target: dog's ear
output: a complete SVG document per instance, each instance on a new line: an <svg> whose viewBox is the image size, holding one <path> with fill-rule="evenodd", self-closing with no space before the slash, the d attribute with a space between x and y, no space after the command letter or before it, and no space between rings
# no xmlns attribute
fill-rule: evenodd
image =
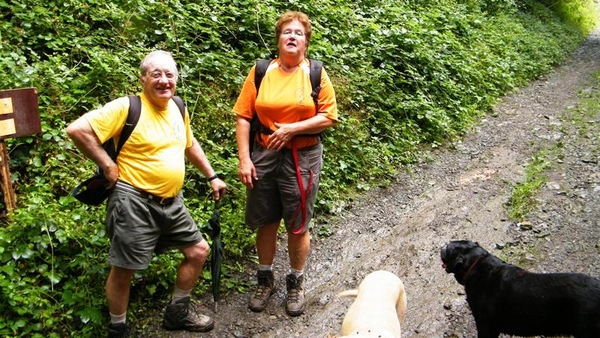
<svg viewBox="0 0 600 338"><path fill-rule="evenodd" d="M446 271L449 273L454 273L462 271L464 263L465 260L463 255L459 253L451 263L451 265L447 266Z"/></svg>
<svg viewBox="0 0 600 338"><path fill-rule="evenodd" d="M467 264L465 257L461 254L456 257L456 258L452 267L452 273L453 273L456 280L459 284L464 285L464 281L462 279L463 272L464 270L469 268L465 265Z"/></svg>

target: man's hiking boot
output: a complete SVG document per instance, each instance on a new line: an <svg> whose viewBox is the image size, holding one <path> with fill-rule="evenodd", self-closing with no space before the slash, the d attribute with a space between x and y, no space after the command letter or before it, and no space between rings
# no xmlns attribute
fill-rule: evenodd
<svg viewBox="0 0 600 338"><path fill-rule="evenodd" d="M131 329L129 327L126 323L110 323L108 326L108 338L125 338L129 337L131 333Z"/></svg>
<svg viewBox="0 0 600 338"><path fill-rule="evenodd" d="M164 313L162 327L167 330L185 330L197 332L203 332L210 331L214 325L214 321L211 317L198 313L195 307L190 303L190 297L185 297L173 304L169 304L166 308Z"/></svg>
<svg viewBox="0 0 600 338"><path fill-rule="evenodd" d="M303 275L297 278L294 274L290 274L286 276L287 297L286 304L286 312L291 316L297 316L301 315L304 311L305 307L305 303L303 285Z"/></svg>
<svg viewBox="0 0 600 338"><path fill-rule="evenodd" d="M274 276L273 271L269 270L258 270L257 273L258 284L256 289L249 299L249 307L252 311L259 312L263 311L266 307L268 299L275 291L274 286Z"/></svg>

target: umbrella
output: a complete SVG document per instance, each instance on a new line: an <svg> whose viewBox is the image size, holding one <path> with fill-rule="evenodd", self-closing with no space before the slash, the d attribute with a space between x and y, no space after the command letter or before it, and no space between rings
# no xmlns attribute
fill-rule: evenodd
<svg viewBox="0 0 600 338"><path fill-rule="evenodd" d="M206 227L206 229L212 241L211 248L210 266L212 285L212 291L214 303L214 310L216 313L217 305L217 301L219 300L220 296L219 292L221 275L221 268L223 257L223 247L221 239L220 212L220 201L216 201L213 214Z"/></svg>
<svg viewBox="0 0 600 338"><path fill-rule="evenodd" d="M108 196L110 190L106 189L107 179L101 174L99 174L87 179L76 187L73 191L72 194L75 198L82 202L86 204L93 205L100 205Z"/></svg>

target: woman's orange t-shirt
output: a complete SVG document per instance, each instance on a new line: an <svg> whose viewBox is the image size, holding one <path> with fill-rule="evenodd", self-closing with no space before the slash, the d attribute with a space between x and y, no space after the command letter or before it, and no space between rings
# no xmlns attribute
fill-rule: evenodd
<svg viewBox="0 0 600 338"><path fill-rule="evenodd" d="M256 112L262 125L274 131L277 129L273 122L284 123L291 123L309 119L318 113L332 120L338 120L335 93L330 80L324 68L321 74L321 89L318 96L318 112L316 112L314 102L311 96L312 88L310 80L310 69L309 62L306 58L297 70L289 74L279 69L279 59L275 59L270 64L263 78L257 95L254 81L255 75L255 65L251 70L246 79L233 111L237 115L251 120ZM299 138L297 146L301 148L315 144L319 141L315 138ZM261 134L260 145L265 146L269 135Z"/></svg>

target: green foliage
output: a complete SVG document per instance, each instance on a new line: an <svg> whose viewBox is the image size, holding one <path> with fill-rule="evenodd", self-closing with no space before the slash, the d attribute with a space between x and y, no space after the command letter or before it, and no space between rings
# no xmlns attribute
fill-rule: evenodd
<svg viewBox="0 0 600 338"><path fill-rule="evenodd" d="M589 34L593 29L597 27L599 15L597 1L591 0L540 0L540 2L559 15L564 22L575 27L583 34Z"/></svg>
<svg viewBox="0 0 600 338"><path fill-rule="evenodd" d="M159 48L172 51L181 70L177 93L185 99L192 117L193 128L215 168L228 184L228 195L220 207L225 247L224 289L234 291L245 287L233 277L242 267L254 243L254 234L243 225L245 189L238 179L234 115L230 112L246 74L256 59L276 55L274 29L276 18L287 9L306 11L314 25L309 57L323 60L336 89L340 113L340 124L325 133L325 163L317 208L318 220L343 211L344 203L361 191L393 181L395 174L420 157L419 147L435 147L459 135L502 95L551 69L574 49L596 22L588 18L590 1L443 0L439 1L332 1L214 0L204 1L76 0L48 1L0 1L0 85L2 89L37 87L43 132L37 135L9 140L11 177L18 199L18 208L9 215L0 231L0 305L6 311L0 319L0 335L36 337L97 336L103 333L106 314L103 286L107 274L103 208L84 207L68 195L74 186L92 172L94 165L83 157L66 137L63 129L80 115L118 97L140 91L137 78L139 62L148 51ZM156 257L147 271L135 275L132 292L132 317L142 314L149 300L163 301L171 287L179 253ZM208 221L214 207L203 175L189 166L184 189L188 208L201 227ZM317 232L324 236L334 230L322 226ZM205 277L197 291L204 292L207 286Z"/></svg>

